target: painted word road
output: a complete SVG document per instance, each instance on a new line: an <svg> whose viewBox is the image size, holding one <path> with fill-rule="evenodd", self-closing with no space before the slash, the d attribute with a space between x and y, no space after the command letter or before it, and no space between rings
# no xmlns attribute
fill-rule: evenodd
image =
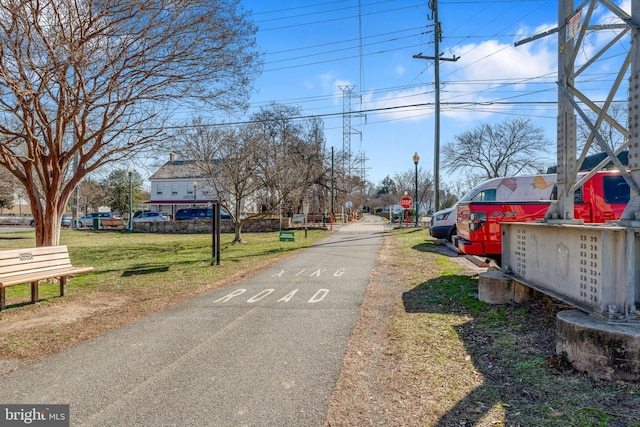
<svg viewBox="0 0 640 427"><path fill-rule="evenodd" d="M296 268L292 269L280 268L268 276L279 286L270 287L258 290L245 288L238 288L215 300L214 303L240 302L251 304L269 300L278 303L288 303L294 301L315 304L324 301L330 291L325 287L319 287L309 290L309 285L313 285L313 279L322 279L319 281L329 283L334 280L338 280L344 276L346 269L344 268L333 269L325 268ZM296 284L302 285L305 288L295 287ZM294 289L291 288L293 284Z"/></svg>

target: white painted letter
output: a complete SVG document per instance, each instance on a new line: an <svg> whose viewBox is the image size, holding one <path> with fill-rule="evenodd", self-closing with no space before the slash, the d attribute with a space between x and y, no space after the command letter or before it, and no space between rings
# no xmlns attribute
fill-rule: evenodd
<svg viewBox="0 0 640 427"><path fill-rule="evenodd" d="M338 277L342 276L345 272L345 268L342 268L338 270L334 273L334 277Z"/></svg>
<svg viewBox="0 0 640 427"><path fill-rule="evenodd" d="M273 289L265 289L267 290L262 291L254 296L248 300L246 301L249 303L257 302L258 301L272 293L275 290Z"/></svg>
<svg viewBox="0 0 640 427"><path fill-rule="evenodd" d="M319 289L308 301L308 303L315 303L321 301L328 294L329 290L327 289Z"/></svg>
<svg viewBox="0 0 640 427"><path fill-rule="evenodd" d="M292 298L298 291L298 289L296 289L294 290L277 301L278 302L289 302Z"/></svg>
<svg viewBox="0 0 640 427"><path fill-rule="evenodd" d="M326 269L318 269L318 270L314 272L310 275L311 277L315 276L319 277L322 272L323 271Z"/></svg>
<svg viewBox="0 0 640 427"><path fill-rule="evenodd" d="M272 277L283 277L281 276L289 270L286 270L282 269L280 273L277 273L271 276Z"/></svg>
<svg viewBox="0 0 640 427"><path fill-rule="evenodd" d="M232 298L245 292L247 290L245 289L237 289L231 293L215 301L216 303L222 301L226 302L230 300Z"/></svg>

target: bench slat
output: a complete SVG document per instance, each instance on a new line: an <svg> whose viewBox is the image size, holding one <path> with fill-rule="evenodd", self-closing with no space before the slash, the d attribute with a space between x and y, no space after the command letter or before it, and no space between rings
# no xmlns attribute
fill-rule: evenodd
<svg viewBox="0 0 640 427"><path fill-rule="evenodd" d="M58 278L60 287L60 295L64 297L67 277L70 276L93 271L93 267L72 267L66 245L56 246L0 251L0 310L4 309L6 301L5 294L5 288L14 285L31 283L31 300L35 303L38 298L38 282L42 280Z"/></svg>
<svg viewBox="0 0 640 427"><path fill-rule="evenodd" d="M17 272L21 272L35 270L41 270L51 268L57 268L62 267L71 266L71 262L67 259L68 260L35 260L27 262L21 262L12 266L0 267L0 277L13 274Z"/></svg>
<svg viewBox="0 0 640 427"><path fill-rule="evenodd" d="M66 268L61 268L53 269L37 272L31 272L23 274L17 274L12 276L8 276L0 279L0 286L5 287L20 284L60 277L61 276L66 276L89 272L93 271L93 267L68 267Z"/></svg>
<svg viewBox="0 0 640 427"><path fill-rule="evenodd" d="M58 246L54 247L26 249L20 250L0 251L0 277L17 272L24 272L39 269L58 267L71 266L71 262L67 250L66 246Z"/></svg>
<svg viewBox="0 0 640 427"><path fill-rule="evenodd" d="M17 249L0 251L0 262L5 259L9 259L19 257L20 254L26 253L30 253L34 255L38 255L63 254L68 254L68 250L66 245L62 245L60 246L56 246L42 247L22 249Z"/></svg>

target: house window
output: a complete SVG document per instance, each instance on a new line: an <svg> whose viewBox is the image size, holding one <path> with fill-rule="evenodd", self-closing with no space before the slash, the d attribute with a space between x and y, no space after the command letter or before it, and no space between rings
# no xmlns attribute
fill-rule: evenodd
<svg viewBox="0 0 640 427"><path fill-rule="evenodd" d="M157 194L161 195L163 191L163 190L162 186L163 187L161 183L158 183L156 186L156 194Z"/></svg>
<svg viewBox="0 0 640 427"><path fill-rule="evenodd" d="M178 187L177 183L172 183L171 186L171 194L173 195L177 195L178 193Z"/></svg>

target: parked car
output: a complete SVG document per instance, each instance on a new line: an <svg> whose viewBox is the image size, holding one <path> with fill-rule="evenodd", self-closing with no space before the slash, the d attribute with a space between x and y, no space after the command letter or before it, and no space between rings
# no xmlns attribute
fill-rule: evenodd
<svg viewBox="0 0 640 427"><path fill-rule="evenodd" d="M94 212L83 215L77 219L78 227L89 227L93 225L93 221L95 218L102 219L120 219L121 216L112 212Z"/></svg>
<svg viewBox="0 0 640 427"><path fill-rule="evenodd" d="M457 209L455 204L451 207L432 214L429 230L431 236L440 239L445 239L451 241L453 236L456 234L456 227Z"/></svg>
<svg viewBox="0 0 640 427"><path fill-rule="evenodd" d="M64 227L70 227L71 225L71 216L67 215L68 214L63 214L61 218L61 226ZM31 227L35 227L35 220L33 217L30 221L30 225Z"/></svg>
<svg viewBox="0 0 640 427"><path fill-rule="evenodd" d="M132 222L157 222L170 221L170 217L166 215L161 212L155 212L147 211L142 213L138 216L132 218Z"/></svg>
<svg viewBox="0 0 640 427"><path fill-rule="evenodd" d="M174 218L175 221L187 220L213 218L213 208L183 208L176 211ZM221 219L230 219L230 215L225 211L221 209Z"/></svg>

